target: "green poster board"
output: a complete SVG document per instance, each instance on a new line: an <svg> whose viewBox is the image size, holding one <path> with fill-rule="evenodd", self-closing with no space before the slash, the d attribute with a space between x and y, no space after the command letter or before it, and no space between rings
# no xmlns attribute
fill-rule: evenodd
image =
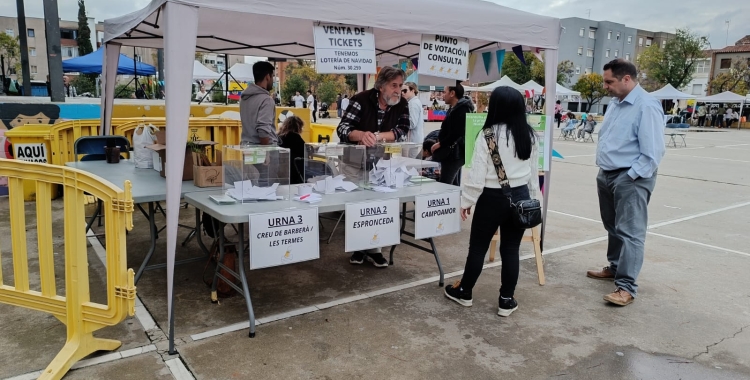
<svg viewBox="0 0 750 380"><path fill-rule="evenodd" d="M465 141L466 145L465 154L465 167L470 168L473 154L474 146L477 137L486 121L487 113L472 113L466 115L466 122ZM540 171L544 171L545 151L545 141L546 119L546 115L538 114L529 114L526 119L536 132L539 145L539 152L538 167Z"/></svg>

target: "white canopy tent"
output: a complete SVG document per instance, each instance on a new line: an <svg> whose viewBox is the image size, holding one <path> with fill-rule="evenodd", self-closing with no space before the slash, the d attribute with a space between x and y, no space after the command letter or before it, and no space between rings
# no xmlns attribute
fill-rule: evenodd
<svg viewBox="0 0 750 380"><path fill-rule="evenodd" d="M238 81L247 82L253 82L254 80L252 68L253 65L248 63L234 63L229 70L232 77Z"/></svg>
<svg viewBox="0 0 750 380"><path fill-rule="evenodd" d="M662 100L680 100L695 99L696 96L682 92L674 88L671 84L667 84L662 88L658 90L654 91L650 93L654 98Z"/></svg>
<svg viewBox="0 0 750 380"><path fill-rule="evenodd" d="M502 86L507 86L518 90L522 92L529 89L522 85L516 83L506 75L501 78L501 79L489 84L482 86L476 87L466 86L463 88L467 91L492 92L496 88Z"/></svg>
<svg viewBox="0 0 750 380"><path fill-rule="evenodd" d="M545 71L548 93L554 94L561 24L559 19L527 13L481 0L465 0L459 3L449 0L416 0L405 2L398 0L364 0L353 3L348 0L321 0L311 7L309 1L286 0L282 7L276 2L257 0L152 0L150 4L141 10L104 22L105 44L104 95L102 99L102 132L110 131L116 71L120 45L165 48L166 94L189 93L191 84L190 61L194 60L194 51L291 59L314 59L313 24L317 22L348 24L373 28L377 58L382 62L418 57L422 34L436 34L469 38L470 51L508 49L521 44L525 49L538 48L545 50ZM167 193L167 283L170 353L174 352L174 330L173 285L181 180L190 104L188 97L166 96L167 167L166 171ZM551 161L551 118L549 118L545 140L547 162ZM545 179L545 198L549 192L549 170ZM548 102L546 113L553 114L554 103ZM445 22L448 11L453 22Z"/></svg>
<svg viewBox="0 0 750 380"><path fill-rule="evenodd" d="M580 96L580 92L572 90L569 89L559 84L557 84L556 92L556 96Z"/></svg>
<svg viewBox="0 0 750 380"><path fill-rule="evenodd" d="M544 86L540 85L534 81L530 80L525 83L521 85L524 89L528 89L533 90L536 95L540 95L542 94L544 90Z"/></svg>
<svg viewBox="0 0 750 380"><path fill-rule="evenodd" d="M193 67L193 80L216 80L222 75L211 70L196 60Z"/></svg>
<svg viewBox="0 0 750 380"><path fill-rule="evenodd" d="M740 109L738 113L741 116L743 112L744 106L748 101L745 96L734 93L730 91L727 91L722 93L714 95L698 98L696 102L709 103L740 103ZM741 122L737 122L737 128L740 129Z"/></svg>

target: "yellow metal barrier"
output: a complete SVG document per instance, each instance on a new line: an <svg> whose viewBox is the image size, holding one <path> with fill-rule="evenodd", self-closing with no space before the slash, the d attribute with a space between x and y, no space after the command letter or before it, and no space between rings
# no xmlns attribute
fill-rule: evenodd
<svg viewBox="0 0 750 380"><path fill-rule="evenodd" d="M312 143L327 142L333 142L333 139L336 134L337 125L332 125L318 124L314 123L310 125L309 140L305 140Z"/></svg>
<svg viewBox="0 0 750 380"><path fill-rule="evenodd" d="M0 271L0 302L6 303L52 314L67 326L67 343L44 371L38 379L61 379L75 362L98 350L116 350L122 343L115 340L95 338L93 332L104 327L116 325L128 315L133 316L136 293L133 270L126 267L126 230L132 229L133 204L130 181L125 181L123 190L102 179L79 170L61 166L0 159L0 176L8 176L10 219L14 285L4 284ZM102 210L105 221L107 292L108 305L90 302L89 283L89 268L87 256L87 241L85 233L84 192L91 194L104 202ZM55 275L53 245L51 192L54 185L62 186L64 194L65 282L65 297L57 294ZM30 290L30 279L23 191L24 182L34 183L38 194L36 206L40 291Z"/></svg>

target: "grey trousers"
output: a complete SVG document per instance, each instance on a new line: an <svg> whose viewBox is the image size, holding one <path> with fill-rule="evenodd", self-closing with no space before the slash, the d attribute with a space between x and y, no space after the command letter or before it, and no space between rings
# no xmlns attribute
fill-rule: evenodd
<svg viewBox="0 0 750 380"><path fill-rule="evenodd" d="M608 233L608 240L607 257L610 268L615 274L615 285L625 290L635 298L637 291L636 281L643 264L645 239L648 221L648 212L647 207L656 182L656 173L650 178L640 178L633 180L627 175L628 169L605 171L600 169L597 179L597 187L601 217L605 228Z"/></svg>

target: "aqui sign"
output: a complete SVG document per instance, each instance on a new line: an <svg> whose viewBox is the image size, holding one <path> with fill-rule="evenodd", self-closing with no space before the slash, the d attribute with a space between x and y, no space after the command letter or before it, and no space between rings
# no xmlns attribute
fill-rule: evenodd
<svg viewBox="0 0 750 380"><path fill-rule="evenodd" d="M313 208L305 209L250 215L250 269L255 269L290 264L319 258L318 208Z"/></svg>
<svg viewBox="0 0 750 380"><path fill-rule="evenodd" d="M32 143L30 144L13 144L14 150L14 156L16 159L28 162L43 163L48 163L48 159L46 145L43 143Z"/></svg>
<svg viewBox="0 0 750 380"><path fill-rule="evenodd" d="M400 238L399 199L395 199L378 200L359 203L347 203L345 207L346 214L345 219L346 226L345 233L345 252L352 252L400 244Z"/></svg>
<svg viewBox="0 0 750 380"><path fill-rule="evenodd" d="M469 44L468 39L456 37L437 35L422 35L422 39L419 57L419 62L420 74L463 81L467 79L469 48Z"/></svg>
<svg viewBox="0 0 750 380"><path fill-rule="evenodd" d="M318 73L363 73L372 74L376 73L376 61L373 28L339 24L327 24L321 23L314 25L315 54L316 58L315 68Z"/></svg>
<svg viewBox="0 0 750 380"><path fill-rule="evenodd" d="M415 197L415 239L424 239L432 237L446 235L460 232L461 225L460 214L460 191L454 191L450 192L422 195Z"/></svg>

